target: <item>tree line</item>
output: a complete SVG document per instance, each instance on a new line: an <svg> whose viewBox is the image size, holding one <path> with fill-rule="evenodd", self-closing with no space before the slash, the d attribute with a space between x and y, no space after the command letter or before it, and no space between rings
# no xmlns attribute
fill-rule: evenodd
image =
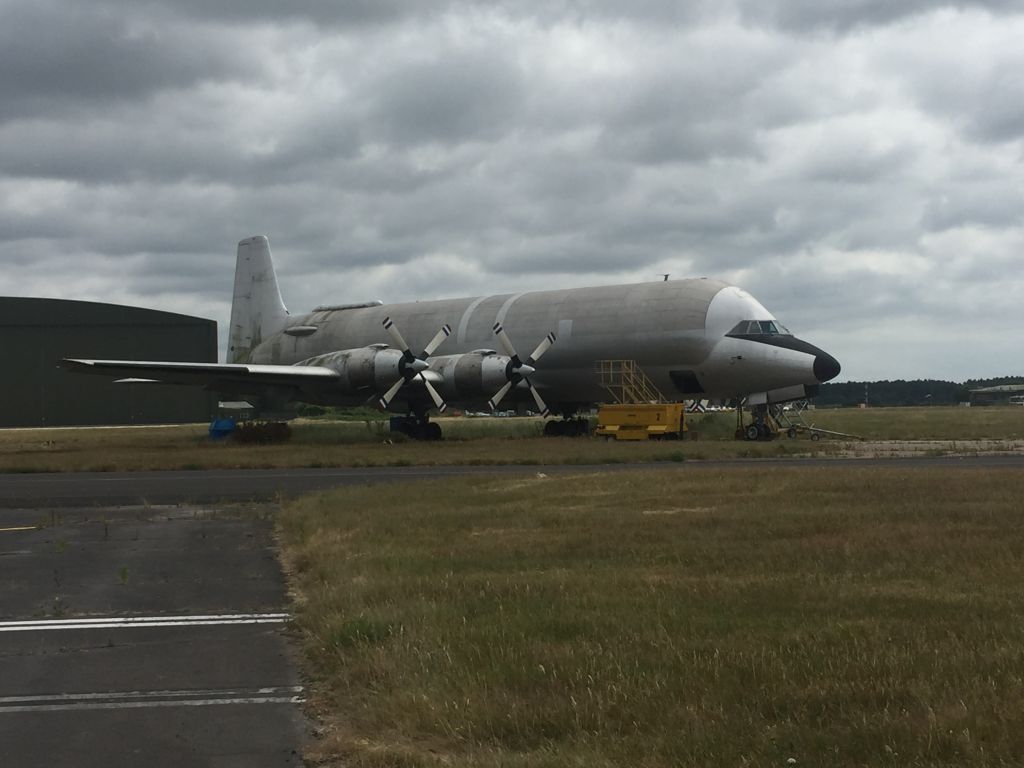
<svg viewBox="0 0 1024 768"><path fill-rule="evenodd" d="M869 406L949 405L968 401L970 390L980 388L1013 384L1024 384L1024 378L1018 375L985 379L971 379L960 383L933 379L860 382L828 383L821 385L819 394L814 399L814 404L822 406L856 406L867 402Z"/></svg>

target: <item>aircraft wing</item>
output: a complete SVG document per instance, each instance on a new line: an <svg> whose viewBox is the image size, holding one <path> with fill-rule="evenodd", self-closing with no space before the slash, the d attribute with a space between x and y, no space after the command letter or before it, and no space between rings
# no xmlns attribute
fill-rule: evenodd
<svg viewBox="0 0 1024 768"><path fill-rule="evenodd" d="M212 390L253 393L265 388L288 388L301 390L329 384L339 378L339 374L331 368L314 366L226 364L207 363L74 359L63 359L60 365L68 371L104 376L129 381L204 386Z"/></svg>

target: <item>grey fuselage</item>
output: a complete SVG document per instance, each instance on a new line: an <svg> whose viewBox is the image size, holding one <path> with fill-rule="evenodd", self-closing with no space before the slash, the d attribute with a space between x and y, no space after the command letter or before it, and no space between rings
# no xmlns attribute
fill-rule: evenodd
<svg viewBox="0 0 1024 768"><path fill-rule="evenodd" d="M523 360L548 332L556 334L556 342L537 365L532 380L548 402L557 405L584 404L609 400L594 369L597 360L634 360L669 399L700 398L728 398L797 386L815 386L822 380L820 360L825 353L785 334L794 344L780 343L781 335L771 343L747 335L743 338L729 334L741 320L774 320L756 300L740 288L712 279L689 279L636 284L533 292L340 309L324 309L305 315L288 317L286 329L256 344L244 363L293 365L330 352L392 342L382 324L389 316L416 353L447 323L453 331L434 356L500 349L492 327L501 322ZM321 400L349 404L366 401L366 397L332 397L326 393ZM486 396L459 405L469 408L486 401Z"/></svg>

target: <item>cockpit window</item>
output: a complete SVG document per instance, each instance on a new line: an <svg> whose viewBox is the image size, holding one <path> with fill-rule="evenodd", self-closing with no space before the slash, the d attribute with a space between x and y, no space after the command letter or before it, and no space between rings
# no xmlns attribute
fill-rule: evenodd
<svg viewBox="0 0 1024 768"><path fill-rule="evenodd" d="M740 322L732 329L728 335L736 336L757 335L790 335L790 332L783 326L775 321L767 320L746 320Z"/></svg>

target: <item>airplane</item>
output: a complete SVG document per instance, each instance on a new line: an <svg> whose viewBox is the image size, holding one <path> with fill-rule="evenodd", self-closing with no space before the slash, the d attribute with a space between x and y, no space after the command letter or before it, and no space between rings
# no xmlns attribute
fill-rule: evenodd
<svg viewBox="0 0 1024 768"><path fill-rule="evenodd" d="M659 389L673 399L740 399L762 411L778 403L814 397L820 384L838 376L841 366L833 356L790 333L761 303L743 289L720 280L701 278L388 304L379 301L319 306L308 314L290 315L282 299L267 236L252 236L238 244L226 363L138 361L65 358L61 365L71 371L128 380L202 386L225 395L271 403L301 402L324 405L372 405L406 414L392 419L392 428L419 439L441 439L441 429L428 415L453 403L468 410L495 409L503 402L530 403L544 416L562 415L546 423L545 434L576 434L575 414L608 398L594 369L598 360L634 360ZM518 350L533 349L524 360Z"/></svg>

